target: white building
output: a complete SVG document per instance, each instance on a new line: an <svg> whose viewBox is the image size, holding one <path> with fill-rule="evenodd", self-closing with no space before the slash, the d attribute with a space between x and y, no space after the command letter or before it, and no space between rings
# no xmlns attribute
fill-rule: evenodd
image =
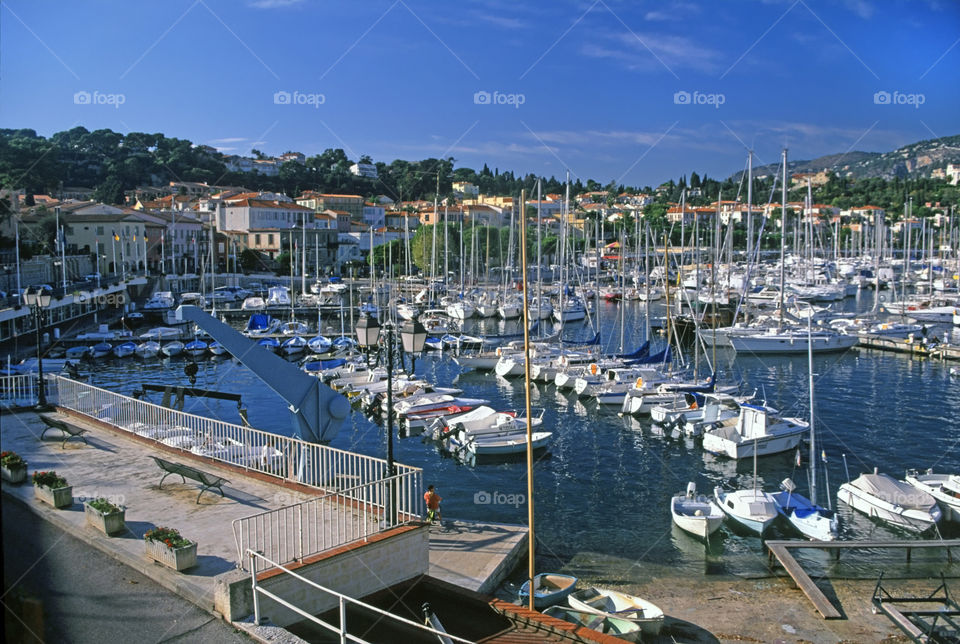
<svg viewBox="0 0 960 644"><path fill-rule="evenodd" d="M228 203L224 208L224 214L222 222L218 220L218 226L221 231L235 231L246 232L252 229L283 228L299 226L305 221L308 227L314 227L314 211L310 208L298 205L294 203L248 198Z"/></svg>
<svg viewBox="0 0 960 644"><path fill-rule="evenodd" d="M374 164L362 163L356 163L350 166L350 172L356 176L374 179L378 179L378 174L376 166Z"/></svg>

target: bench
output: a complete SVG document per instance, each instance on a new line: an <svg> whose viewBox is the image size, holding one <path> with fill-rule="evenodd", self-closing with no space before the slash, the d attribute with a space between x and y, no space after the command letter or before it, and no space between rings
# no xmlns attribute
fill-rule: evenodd
<svg viewBox="0 0 960 644"><path fill-rule="evenodd" d="M196 501L199 505L200 496L209 489L217 489L223 498L225 496L221 486L230 481L218 476L209 474L190 466L172 462L155 456L150 456L165 473L160 482L158 487L162 490L162 484L166 477L172 474L180 475L183 482L188 478L200 483L202 487Z"/></svg>
<svg viewBox="0 0 960 644"><path fill-rule="evenodd" d="M47 426L40 435L40 440L43 440L45 433L52 429L60 430L64 436L60 447L63 449L67 440L76 437L82 439L87 446L89 444L83 434L88 433L88 430L81 428L69 425L64 422L40 413L39 417L43 423Z"/></svg>

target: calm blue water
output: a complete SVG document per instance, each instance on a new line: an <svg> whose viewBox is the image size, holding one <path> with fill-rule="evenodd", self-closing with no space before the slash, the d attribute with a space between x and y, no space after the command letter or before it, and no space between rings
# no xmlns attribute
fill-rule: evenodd
<svg viewBox="0 0 960 644"><path fill-rule="evenodd" d="M535 385L532 391L532 406L545 408L544 428L555 433L548 452L537 457L534 469L538 567L556 569L576 557L577 565L611 584L637 582L658 574L713 574L764 575L767 559L758 539L724 528L709 549L671 526L669 498L693 479L703 493L722 483L753 484L753 461L738 463L709 456L694 442L670 440L651 434L649 421L619 417L616 412L557 392L553 386ZM852 477L875 468L901 478L907 468L934 468L939 471L960 472L960 378L950 378L947 364L895 354L854 351L814 357L818 444L827 452L830 492L847 479L843 454ZM526 469L523 460L468 466L440 453L417 437L395 440L396 460L423 468L425 483L435 483L441 495L445 517L526 524ZM734 357L733 351L717 351L716 360L720 383L737 382L787 415L808 416L807 356ZM242 393L253 427L283 433L291 432L285 404L244 367L230 359L201 360L196 386ZM417 361L417 373L441 385L458 385L466 396L489 398L496 409L524 409L523 380L507 381L493 375L463 371L447 356L427 354ZM129 393L142 382L185 383L184 360L129 361L102 363L90 374L92 383ZM356 411L331 445L383 457L387 448L383 430ZM759 459L758 482L772 490L788 475L806 490L805 470L796 472L793 453ZM840 512L842 538L904 538L841 505ZM625 302L627 351L643 342L642 305ZM186 411L235 421L239 419L233 403L190 400ZM598 303L610 350L619 350L619 304ZM874 576L875 552L849 558L831 573ZM872 302L847 299L844 307L864 309ZM960 526L944 525L943 536L960 537ZM590 337L590 328L581 329L581 338ZM773 536L791 537L784 529ZM492 325L479 330L495 332Z"/></svg>

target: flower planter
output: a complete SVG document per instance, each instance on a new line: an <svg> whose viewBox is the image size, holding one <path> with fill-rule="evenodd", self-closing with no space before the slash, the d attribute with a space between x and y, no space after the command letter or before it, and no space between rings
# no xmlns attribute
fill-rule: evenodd
<svg viewBox="0 0 960 644"><path fill-rule="evenodd" d="M87 524L93 526L105 534L110 535L125 531L125 509L120 509L119 511L104 513L89 505L89 503L85 501L84 506L85 517Z"/></svg>
<svg viewBox="0 0 960 644"><path fill-rule="evenodd" d="M72 490L72 486L68 486L59 488L51 488L44 486L34 486L36 498L58 509L68 507L73 504Z"/></svg>
<svg viewBox="0 0 960 644"><path fill-rule="evenodd" d="M147 556L155 561L174 569L178 571L183 571L197 565L197 543L193 542L186 546L178 548L170 548L165 543L157 541L145 541Z"/></svg>
<svg viewBox="0 0 960 644"><path fill-rule="evenodd" d="M26 480L27 469L25 466L10 468L5 467L7 466L0 466L0 475L2 475L2 479L12 483L20 483Z"/></svg>

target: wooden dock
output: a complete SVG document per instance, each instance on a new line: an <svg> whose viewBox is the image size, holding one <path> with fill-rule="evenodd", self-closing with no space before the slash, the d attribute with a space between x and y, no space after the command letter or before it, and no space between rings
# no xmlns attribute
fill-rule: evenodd
<svg viewBox="0 0 960 644"><path fill-rule="evenodd" d="M765 542L771 561L775 557L811 602L824 619L837 619L842 616L793 556L789 550L800 548L810 548L833 551L837 559L843 550L858 549L906 549L906 561L910 561L911 552L916 549L928 549L941 548L946 550L948 561L952 561L951 548L960 548L960 540L928 540L882 541L867 540L855 541L833 541L829 542L789 540L773 540Z"/></svg>
<svg viewBox="0 0 960 644"><path fill-rule="evenodd" d="M943 360L960 360L960 346L942 343L932 344L923 344L921 339L916 338L911 342L901 338L897 339L886 337L861 334L856 348L862 350L870 349L908 354L918 357L924 357Z"/></svg>

